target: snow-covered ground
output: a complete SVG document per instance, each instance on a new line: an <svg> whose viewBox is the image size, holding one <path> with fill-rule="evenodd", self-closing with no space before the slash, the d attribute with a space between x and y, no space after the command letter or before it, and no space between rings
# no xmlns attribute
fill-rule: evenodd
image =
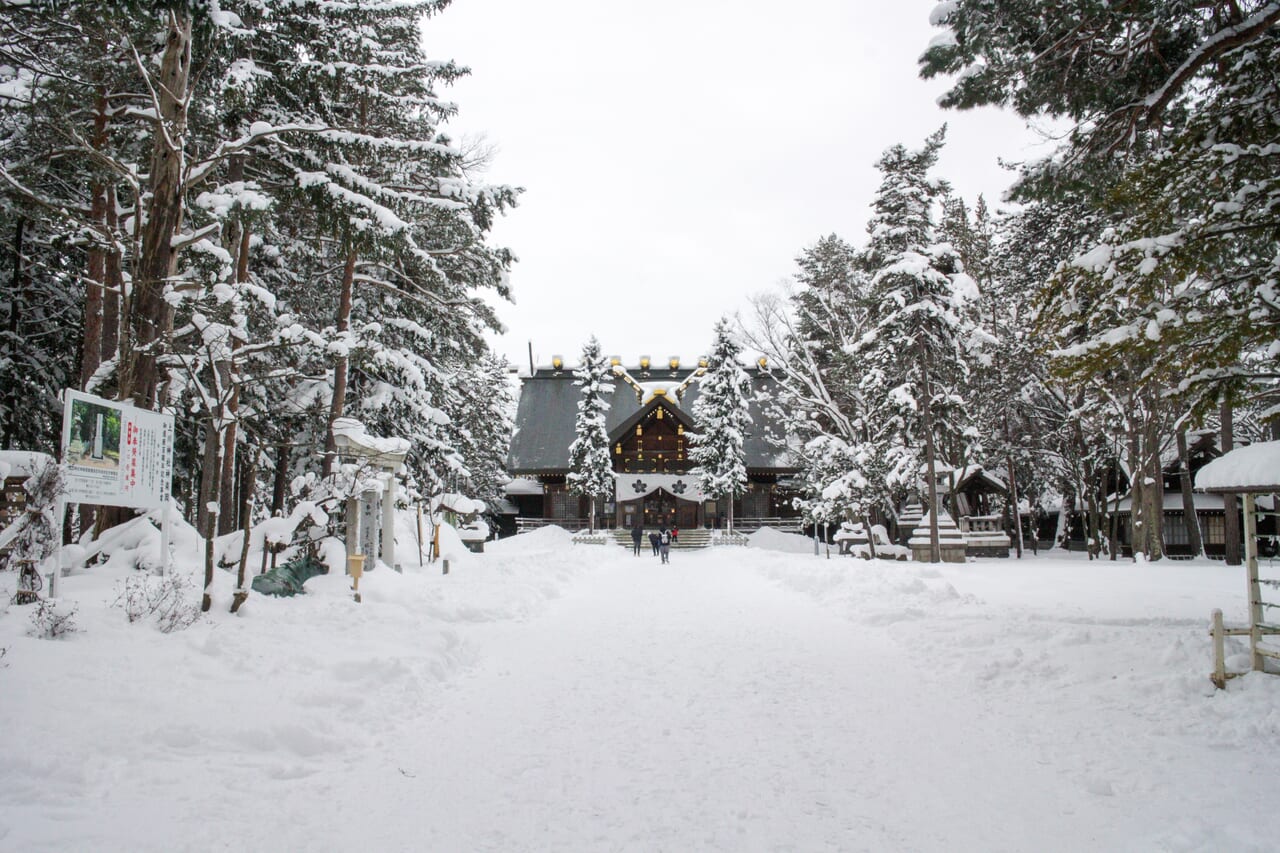
<svg viewBox="0 0 1280 853"><path fill-rule="evenodd" d="M131 850L874 850L878 851L1273 850L1280 846L1280 813L1268 804L1280 772L1280 677L1250 675L1213 690L1207 616L1221 606L1230 622L1244 619L1244 570L1213 563L1090 563L1074 556L933 566L812 556L811 544L773 531L755 535L751 547L673 553L670 565L612 546L572 545L564 531L550 529L489 545L486 555L454 554L447 577L435 566L366 574L359 605L337 574L308 580L306 596L281 601L253 595L238 617L225 613L231 578L220 577L216 612L187 630L166 634L113 606L130 571L117 560L64 580L63 605L77 604L77 632L56 641L28 637L31 606L0 609L0 851ZM15 577L0 574L0 592L7 603Z"/></svg>

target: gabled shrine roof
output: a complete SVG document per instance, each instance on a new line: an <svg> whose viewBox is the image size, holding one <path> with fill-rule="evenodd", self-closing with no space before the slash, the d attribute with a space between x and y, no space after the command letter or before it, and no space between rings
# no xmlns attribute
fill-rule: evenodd
<svg viewBox="0 0 1280 853"><path fill-rule="evenodd" d="M571 368L558 369L542 367L523 380L507 466L512 475L561 474L568 470L570 445L574 439L578 404L581 396ZM692 407L700 392L697 379L689 383L679 399L674 390L691 377L698 367L670 369L663 365L647 371L632 367L627 370L640 390L620 377L614 379L615 388L606 417L606 430L612 437L623 424L660 400L692 420ZM765 414L765 403L775 394L776 381L768 369L753 366L745 368L755 393L748 409L753 420L745 442L746 464L749 469L794 470L794 464L785 450L769 440L782 441L783 429Z"/></svg>

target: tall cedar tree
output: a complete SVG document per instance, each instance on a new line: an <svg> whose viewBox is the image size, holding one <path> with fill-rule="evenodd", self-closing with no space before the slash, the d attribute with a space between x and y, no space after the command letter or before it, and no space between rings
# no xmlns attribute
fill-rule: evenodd
<svg viewBox="0 0 1280 853"><path fill-rule="evenodd" d="M616 492L606 422L606 414L611 406L607 398L614 390L612 369L608 359L602 355L599 341L593 335L584 347L579 365L574 372L575 383L581 390L575 429L575 438L570 448L569 471L566 479L570 491L587 498L589 502L589 529L594 533L597 503Z"/></svg>
<svg viewBox="0 0 1280 853"><path fill-rule="evenodd" d="M699 395L692 407L692 414L699 432L690 436L690 458L695 464L692 473L699 478L700 488L710 498L727 503L727 530L732 533L734 500L747 492L747 477L745 455L745 438L752 422L748 409L751 396L750 380L738 360L742 349L733 336L729 321L723 317L715 326L715 337L706 372L699 380Z"/></svg>
<svg viewBox="0 0 1280 853"><path fill-rule="evenodd" d="M868 419L876 431L871 438L881 457L895 467L894 477L910 487L919 475L919 451L923 450L930 522L931 558L940 561L937 529L939 444L958 446L959 385L968 372L970 353L982 339L971 317L977 288L964 272L952 247L936 242L932 207L942 188L928 176L942 146L945 127L929 137L920 151L909 152L900 144L888 149L877 164L883 176L868 228L870 239L862 261L871 275L867 296L868 328L857 347L867 366L864 376L865 398L878 403L878 411Z"/></svg>

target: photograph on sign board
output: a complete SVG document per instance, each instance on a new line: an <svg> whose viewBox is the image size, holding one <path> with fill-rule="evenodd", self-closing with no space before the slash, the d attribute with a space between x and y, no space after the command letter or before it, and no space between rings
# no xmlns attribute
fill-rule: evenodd
<svg viewBox="0 0 1280 853"><path fill-rule="evenodd" d="M71 427L66 461L73 466L107 472L117 471L120 466L121 409L78 399L74 399L71 408Z"/></svg>

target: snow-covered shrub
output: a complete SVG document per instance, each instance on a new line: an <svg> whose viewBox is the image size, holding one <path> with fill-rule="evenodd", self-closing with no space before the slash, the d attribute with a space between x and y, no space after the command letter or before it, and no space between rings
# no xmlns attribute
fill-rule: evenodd
<svg viewBox="0 0 1280 853"><path fill-rule="evenodd" d="M73 603L69 605L50 599L39 599L31 615L32 628L28 633L32 636L43 639L55 639L78 630L74 620L79 607Z"/></svg>
<svg viewBox="0 0 1280 853"><path fill-rule="evenodd" d="M0 533L0 548L6 545L10 548L6 557L0 557L0 569L12 568L30 560L39 565L57 552L62 538L57 534L55 518L57 501L63 487L63 472L61 466L51 461L24 482L24 489L28 494L25 510L10 526Z"/></svg>
<svg viewBox="0 0 1280 853"><path fill-rule="evenodd" d="M114 605L123 609L130 623L151 619L164 634L189 627L199 619L201 614L198 597L189 578L185 574L175 573L162 577L137 572L126 579Z"/></svg>

